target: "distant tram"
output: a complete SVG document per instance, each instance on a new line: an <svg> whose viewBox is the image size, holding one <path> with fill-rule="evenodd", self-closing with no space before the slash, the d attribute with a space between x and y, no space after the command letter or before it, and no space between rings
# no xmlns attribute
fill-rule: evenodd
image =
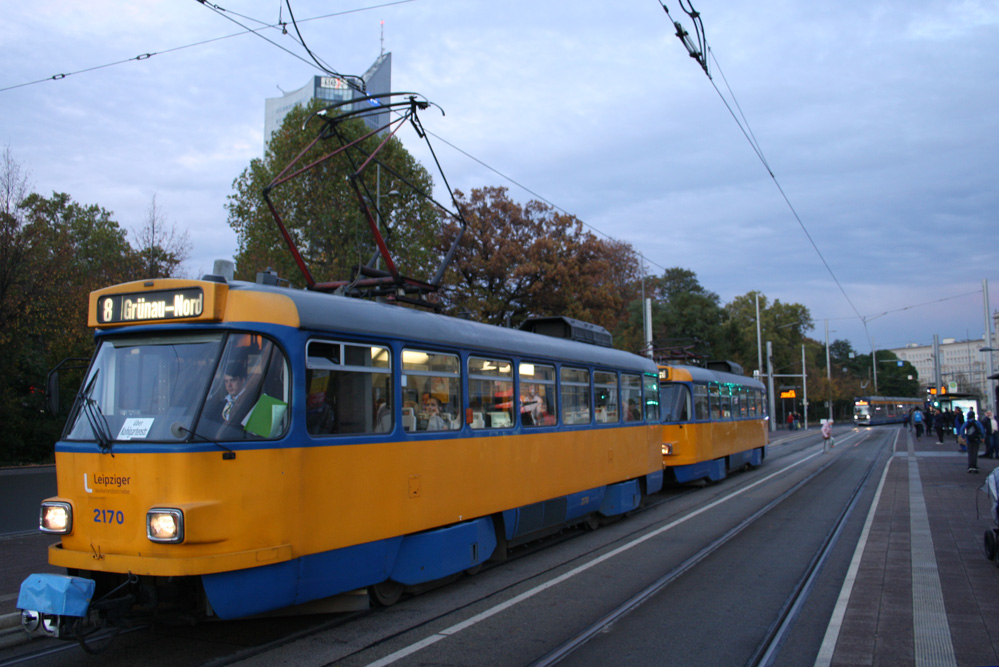
<svg viewBox="0 0 999 667"><path fill-rule="evenodd" d="M895 423L902 423L906 415L914 408L924 408L925 400L918 398L904 397L868 396L856 398L854 402L854 412L853 419L855 424L866 426Z"/></svg>

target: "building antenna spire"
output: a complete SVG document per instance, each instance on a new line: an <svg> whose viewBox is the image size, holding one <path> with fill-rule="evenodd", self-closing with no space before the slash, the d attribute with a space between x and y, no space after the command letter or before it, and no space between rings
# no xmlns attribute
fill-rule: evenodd
<svg viewBox="0 0 999 667"><path fill-rule="evenodd" d="M384 55L385 51L384 50L384 25L385 23L383 19L380 22L381 31L380 46L380 55Z"/></svg>

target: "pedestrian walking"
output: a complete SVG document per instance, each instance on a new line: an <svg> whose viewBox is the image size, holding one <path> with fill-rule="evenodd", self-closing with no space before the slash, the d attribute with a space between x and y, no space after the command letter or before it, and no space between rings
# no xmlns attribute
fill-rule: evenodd
<svg viewBox="0 0 999 667"><path fill-rule="evenodd" d="M967 418L963 423L958 437L960 442L965 440L968 454L968 473L978 473L977 461L978 457L979 449L983 441L984 433L984 429L982 425L975 417L974 411L969 408Z"/></svg>
<svg viewBox="0 0 999 667"><path fill-rule="evenodd" d="M835 447L835 441L831 435L832 421L831 419L823 420L821 431L823 439L823 451L827 451L827 450Z"/></svg>
<svg viewBox="0 0 999 667"><path fill-rule="evenodd" d="M933 429L937 436L937 445L943 445L944 420L942 412L938 409L934 409L933 414L932 423Z"/></svg>

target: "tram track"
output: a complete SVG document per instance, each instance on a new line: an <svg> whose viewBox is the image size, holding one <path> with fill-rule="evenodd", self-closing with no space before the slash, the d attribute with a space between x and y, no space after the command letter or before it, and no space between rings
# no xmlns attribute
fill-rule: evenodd
<svg viewBox="0 0 999 667"><path fill-rule="evenodd" d="M728 545L740 534L767 518L774 510L806 489L836 464L836 459L831 458L815 470L692 555L648 586L532 664L532 667L546 667L558 664L584 647L614 624L633 612L706 559ZM752 653L744 663L749 667L773 664L799 613L807 601L816 580L842 533L845 525L855 509L874 472L882 461L884 450L890 446L890 439L881 444L852 489L847 502L843 504L834 521L834 525L813 555L806 568L787 594L780 608Z"/></svg>
<svg viewBox="0 0 999 667"><path fill-rule="evenodd" d="M534 663L531 667L548 667L559 663L619 619L630 613L709 556L731 542L733 538L766 517L774 509L805 488L836 462L831 459L718 537L641 591L624 602L611 612L584 629L571 639ZM769 664L774 652L787 632L793 617L818 569L825 560L839 535L843 525L855 506L862 490L873 472L879 459L875 458L867 467L864 475L853 491L850 502L837 517L835 530L831 532L786 600L768 632L746 664L753 667Z"/></svg>
<svg viewBox="0 0 999 667"><path fill-rule="evenodd" d="M855 509L863 492L871 478L881 459L880 454L872 458L863 475L855 486L847 504L836 518L834 528L829 534L788 596L777 617L771 625L768 632L746 664L750 667L771 665L784 640L790 631L794 621L808 597L817 577L843 532L843 528ZM816 472L817 476L835 461L831 460ZM881 445L882 450L890 444L890 440Z"/></svg>
<svg viewBox="0 0 999 667"><path fill-rule="evenodd" d="M265 654L294 642L305 639L361 619L372 618L389 612L391 608L374 607L369 610L358 612L294 633L283 638L205 663L204 667L225 667ZM518 580L457 607L451 608L445 612L405 627L338 658L337 663L356 658L383 643L430 626L448 617L486 602L491 598L502 597L524 584L525 580ZM594 531L579 525L564 529L561 533L516 548L502 562L488 562L474 577L498 567L506 566L587 534ZM686 487L667 497L660 496L629 513L629 517L636 516L696 493L699 489ZM552 575L562 568L562 563L531 574L531 580ZM605 550L605 546L601 545L577 555L576 559L585 559ZM437 582L424 592L449 585L452 581ZM638 528L627 533L626 538L632 538L646 529Z"/></svg>

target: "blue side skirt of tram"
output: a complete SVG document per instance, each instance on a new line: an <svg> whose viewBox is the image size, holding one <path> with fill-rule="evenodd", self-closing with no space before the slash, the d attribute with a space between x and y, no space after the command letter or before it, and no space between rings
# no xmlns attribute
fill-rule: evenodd
<svg viewBox="0 0 999 667"><path fill-rule="evenodd" d="M726 457L685 465L670 467L677 483L685 483L707 478L712 481L719 481L725 478L728 470L734 470L746 465L756 467L762 464L765 449L761 447L728 455L728 462L726 466Z"/></svg>
<svg viewBox="0 0 999 667"><path fill-rule="evenodd" d="M276 564L201 576L204 590L215 614L222 619L239 618L299 604L374 585L387 580L410 586L436 580L479 565L491 557L497 545L493 517L482 518L416 534L397 537L307 556ZM511 539L554 526L577 521L595 511L608 517L636 509L642 497L638 480L630 480L503 512L506 536ZM646 476L646 493L653 493L662 489L662 472Z"/></svg>

